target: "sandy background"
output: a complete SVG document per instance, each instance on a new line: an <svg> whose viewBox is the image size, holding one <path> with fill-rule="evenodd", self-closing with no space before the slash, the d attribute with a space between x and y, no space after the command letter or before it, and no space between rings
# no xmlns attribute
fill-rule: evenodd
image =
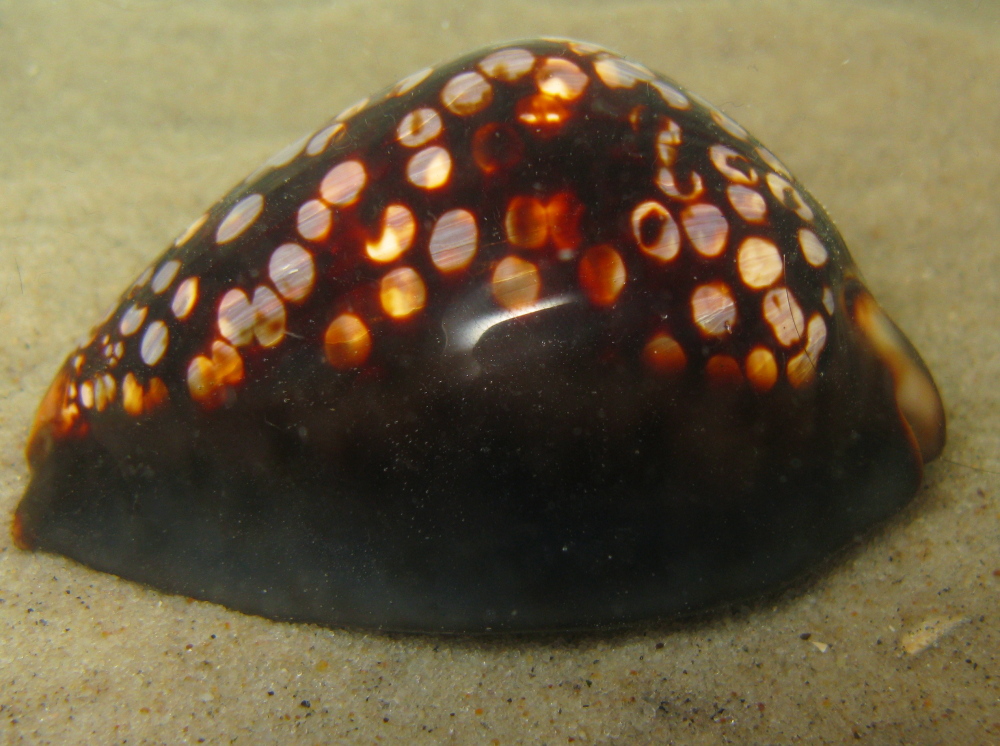
<svg viewBox="0 0 1000 746"><path fill-rule="evenodd" d="M545 33L591 39L640 59L714 101L766 142L831 210L877 296L922 352L941 386L950 420L950 444L912 507L811 584L763 604L685 624L659 625L625 634L492 641L379 636L270 622L146 589L54 557L22 553L0 530L0 743L399 743L512 744L777 743L1000 744L1000 335L1000 198L1000 3L972 2L889 8L831 2L441 2L215 2L196 3L0 1L0 522L5 526L28 477L22 451L32 412L71 343L193 217L269 155L356 99L418 68L491 41Z"/></svg>

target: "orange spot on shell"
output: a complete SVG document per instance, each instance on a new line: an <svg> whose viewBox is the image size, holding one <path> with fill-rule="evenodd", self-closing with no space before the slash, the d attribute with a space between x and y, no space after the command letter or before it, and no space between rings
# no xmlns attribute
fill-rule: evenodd
<svg viewBox="0 0 1000 746"><path fill-rule="evenodd" d="M350 313L343 313L334 319L327 328L324 337L324 348L327 359L333 367L344 370L360 366L365 363L370 353L372 342L369 330L360 318Z"/></svg>
<svg viewBox="0 0 1000 746"><path fill-rule="evenodd" d="M606 307L614 303L624 286L627 277L624 263L618 252L609 245L598 245L588 249L581 259L579 266L579 281L593 304Z"/></svg>
<svg viewBox="0 0 1000 746"><path fill-rule="evenodd" d="M488 123L479 128L473 136L472 145L473 158L480 169L486 174L490 174L502 169L510 168L520 162L524 153L524 144L520 136L514 128L509 125L501 123Z"/></svg>
<svg viewBox="0 0 1000 746"><path fill-rule="evenodd" d="M500 305L511 310L534 304L540 294L541 282L537 269L532 263L515 256L508 256L497 264L492 277L492 290L495 298Z"/></svg>
<svg viewBox="0 0 1000 746"><path fill-rule="evenodd" d="M673 337L663 332L658 332L652 336L643 349L643 359L646 365L656 373L672 375L683 371L687 363L687 357L682 347Z"/></svg>
<svg viewBox="0 0 1000 746"><path fill-rule="evenodd" d="M228 394L227 387L240 383L244 377L243 359L235 348L221 341L216 340L212 343L211 358L199 355L194 358L189 365L187 373L188 386L192 397L207 407L215 407L223 404Z"/></svg>
<svg viewBox="0 0 1000 746"><path fill-rule="evenodd" d="M776 384L778 373L778 368L773 354L766 347L755 347L747 357L745 365L745 373L752 386L758 391L762 392L770 390Z"/></svg>
<svg viewBox="0 0 1000 746"><path fill-rule="evenodd" d="M509 203L505 220L505 224L508 241L514 246L525 248L539 248L545 244L548 234L548 224L546 210L541 200L536 197L515 196Z"/></svg>
<svg viewBox="0 0 1000 746"><path fill-rule="evenodd" d="M426 301L426 288L418 273L410 267L399 267L386 274L382 279L380 285L380 300L383 310L391 317L397 319L407 318L423 308Z"/></svg>
<svg viewBox="0 0 1000 746"><path fill-rule="evenodd" d="M543 94L537 94L520 99L516 107L516 115L519 121L536 129L540 134L552 133L560 129L570 117L571 111L560 99Z"/></svg>
<svg viewBox="0 0 1000 746"><path fill-rule="evenodd" d="M64 438L71 433L80 421L80 413L77 404L70 400L68 389L71 382L69 371L64 368L55 378L44 396L36 413L29 434L26 449L26 456L30 466L35 469L51 449L54 441Z"/></svg>
<svg viewBox="0 0 1000 746"><path fill-rule="evenodd" d="M706 362L706 373L709 379L713 384L728 385L738 384L744 379L739 364L733 357L726 355L714 355Z"/></svg>

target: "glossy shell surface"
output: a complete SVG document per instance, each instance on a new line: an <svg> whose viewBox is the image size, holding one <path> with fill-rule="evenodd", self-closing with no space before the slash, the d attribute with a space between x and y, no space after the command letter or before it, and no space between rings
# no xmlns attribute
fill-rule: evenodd
<svg viewBox="0 0 1000 746"><path fill-rule="evenodd" d="M875 303L829 217L780 161L723 112L641 65L584 42L533 40L489 48L406 77L278 153L194 223L140 276L84 344L70 354L39 409L27 446L32 479L13 519L18 546L57 552L125 578L272 618L391 630L469 632L592 628L690 612L771 591L794 578L906 503L944 442L944 412L932 378L913 347Z"/></svg>

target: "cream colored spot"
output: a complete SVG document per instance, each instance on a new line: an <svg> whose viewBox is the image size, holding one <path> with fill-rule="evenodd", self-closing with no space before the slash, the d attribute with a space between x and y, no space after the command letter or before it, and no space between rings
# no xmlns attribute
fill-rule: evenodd
<svg viewBox="0 0 1000 746"><path fill-rule="evenodd" d="M536 81L540 92L551 97L568 101L578 98L584 91L588 83L588 78L578 66L566 59L554 57L545 59L535 74Z"/></svg>
<svg viewBox="0 0 1000 746"><path fill-rule="evenodd" d="M140 354L143 361L150 366L156 365L165 353L168 345L169 333L166 324L160 320L155 320L147 327L140 344Z"/></svg>
<svg viewBox="0 0 1000 746"><path fill-rule="evenodd" d="M647 69L637 64L621 58L612 56L606 56L594 62L594 68L601 80L610 88L633 88L638 81L651 81L654 75Z"/></svg>
<svg viewBox="0 0 1000 746"><path fill-rule="evenodd" d="M381 235L376 242L366 242L366 253L374 261L381 263L387 263L393 261L409 249L412 244L416 230L416 224L412 213L405 207L394 203L386 208L383 215Z"/></svg>
<svg viewBox="0 0 1000 746"><path fill-rule="evenodd" d="M161 294L168 288L175 278L180 268L180 262L177 260L169 260L162 265L153 276L151 288L155 294Z"/></svg>
<svg viewBox="0 0 1000 746"><path fill-rule="evenodd" d="M207 406L215 406L222 403L226 387L241 382L244 376L244 368L242 359L238 351L229 345L217 340L212 343L211 359L200 355L192 359L187 371L187 381L190 394L196 400Z"/></svg>
<svg viewBox="0 0 1000 746"><path fill-rule="evenodd" d="M507 82L514 82L530 71L534 64L536 58L526 50L518 48L508 48L490 54L479 63L479 68L489 77Z"/></svg>
<svg viewBox="0 0 1000 746"><path fill-rule="evenodd" d="M362 366L367 359L371 350L372 340L368 329L358 316L350 313L343 313L334 319L327 328L324 337L324 349L327 359L333 367L342 370Z"/></svg>
<svg viewBox="0 0 1000 746"><path fill-rule="evenodd" d="M643 359L646 365L655 372L662 374L676 374L682 372L687 363L687 357L682 347L672 336L662 332L657 332L652 336L643 349Z"/></svg>
<svg viewBox="0 0 1000 746"><path fill-rule="evenodd" d="M438 146L432 146L418 152L410 159L407 165L407 178L415 186L426 189L434 189L443 186L449 180L452 164L452 160L447 150Z"/></svg>
<svg viewBox="0 0 1000 746"><path fill-rule="evenodd" d="M689 239L696 250L701 254L708 257L716 257L725 250L728 237L729 226L725 218L719 209L710 203L696 203L686 208L681 215L681 222Z"/></svg>
<svg viewBox="0 0 1000 746"><path fill-rule="evenodd" d="M682 131L679 125L672 120L667 120L663 127L657 135L656 143L658 155L663 165L669 168L673 166L677 155L677 148L682 144Z"/></svg>
<svg viewBox="0 0 1000 746"><path fill-rule="evenodd" d="M783 176L787 179L791 178L790 172L784 164L772 153L767 149L759 145L756 149L758 155L769 167Z"/></svg>
<svg viewBox="0 0 1000 746"><path fill-rule="evenodd" d="M627 276L624 263L620 255L614 248L606 244L591 247L587 249L580 261L578 272L580 283L591 302L599 306L608 306L613 304L623 289Z"/></svg>
<svg viewBox="0 0 1000 746"><path fill-rule="evenodd" d="M767 206L763 196L756 191L740 185L730 185L727 189L727 196L732 207L744 220L754 223L762 222L766 218Z"/></svg>
<svg viewBox="0 0 1000 746"><path fill-rule="evenodd" d="M130 293L143 287L149 280L152 275L152 267L146 267L135 280L129 290Z"/></svg>
<svg viewBox="0 0 1000 746"><path fill-rule="evenodd" d="M332 224L332 214L329 208L319 200L309 200L300 207L297 214L297 228L300 235L305 239L315 241L320 241L326 238L330 231Z"/></svg>
<svg viewBox="0 0 1000 746"><path fill-rule="evenodd" d="M397 82L390 92L390 96L401 96L408 92L425 80L432 72L434 68L428 67L408 75Z"/></svg>
<svg viewBox="0 0 1000 746"><path fill-rule="evenodd" d="M94 387L91 381L84 381L79 388L79 399L80 403L84 408L89 409L93 408L94 404Z"/></svg>
<svg viewBox="0 0 1000 746"><path fill-rule="evenodd" d="M810 207L804 202L802 197L796 189L787 181L776 173L767 173L767 182L773 196L780 204L793 211L802 219L808 221L813 219L813 213Z"/></svg>
<svg viewBox="0 0 1000 746"><path fill-rule="evenodd" d="M678 227L668 210L657 201L645 201L632 210L631 223L634 237L643 252L663 262L670 261L676 257L680 248L680 235Z"/></svg>
<svg viewBox="0 0 1000 746"><path fill-rule="evenodd" d="M174 242L174 246L178 247L186 243L193 235L199 231L208 219L208 213L203 214L193 222L189 226Z"/></svg>
<svg viewBox="0 0 1000 746"><path fill-rule="evenodd" d="M182 320L186 318L192 311L197 301L198 295L198 281L197 277L189 277L179 284L171 304L171 309L177 319Z"/></svg>
<svg viewBox="0 0 1000 746"><path fill-rule="evenodd" d="M680 110L685 110L690 108L690 101L678 88L662 80L655 79L650 83L659 93L666 103L673 108Z"/></svg>
<svg viewBox="0 0 1000 746"><path fill-rule="evenodd" d="M780 287L768 291L763 300L763 309L764 317L771 326L776 338L783 346L787 347L799 342L805 330L803 314L791 291L784 287Z"/></svg>
<svg viewBox="0 0 1000 746"><path fill-rule="evenodd" d="M330 142L342 135L346 130L345 126L341 123L335 123L321 129L311 138L306 147L305 151L307 155L313 156L321 154L328 146Z"/></svg>
<svg viewBox="0 0 1000 746"><path fill-rule="evenodd" d="M833 315L835 310L834 299L833 293L829 287L824 286L822 293L822 302L829 315Z"/></svg>
<svg viewBox="0 0 1000 746"><path fill-rule="evenodd" d="M426 300L426 288L422 280L416 271L409 267L404 266L392 270L383 277L380 284L380 302L383 309L390 317L397 319L407 318L424 307Z"/></svg>
<svg viewBox="0 0 1000 746"><path fill-rule="evenodd" d="M264 347L270 347L279 343L285 337L286 323L286 313L284 305L280 298L269 288L265 286L259 286L254 290L253 305L255 320L253 330L258 343Z"/></svg>
<svg viewBox="0 0 1000 746"><path fill-rule="evenodd" d="M691 302L693 320L703 334L710 336L723 336L730 332L736 321L736 308L735 301L728 286L721 282L713 282L697 287L692 295Z"/></svg>
<svg viewBox="0 0 1000 746"><path fill-rule="evenodd" d="M467 72L456 75L444 86L441 95L441 102L452 112L460 116L466 116L476 113L489 105L492 99L492 87L482 76L474 72Z"/></svg>
<svg viewBox="0 0 1000 746"><path fill-rule="evenodd" d="M499 304L507 309L512 310L532 305L537 301L541 288L541 280L535 265L516 256L508 256L499 262L493 272L491 283L493 295Z"/></svg>
<svg viewBox="0 0 1000 746"><path fill-rule="evenodd" d="M315 276L314 262L311 254L296 243L287 243L280 246L273 252L269 261L269 277L283 297L289 301L299 302L307 298L313 287Z"/></svg>
<svg viewBox="0 0 1000 746"><path fill-rule="evenodd" d="M823 244L813 231L804 228L799 230L798 237L802 253L809 264L815 267L821 267L828 261L828 254L827 250Z"/></svg>
<svg viewBox="0 0 1000 746"><path fill-rule="evenodd" d="M815 376L820 354L824 348L827 338L827 329L825 323L819 314L814 314L810 319L806 334L806 344L804 350L789 360L787 367L787 375L790 382L797 387L805 384L812 380Z"/></svg>
<svg viewBox="0 0 1000 746"><path fill-rule="evenodd" d="M397 138L402 145L409 147L418 147L437 137L442 129L442 122L440 116L433 108L423 107L407 114L397 128Z"/></svg>
<svg viewBox="0 0 1000 746"><path fill-rule="evenodd" d="M310 136L307 135L282 148L264 163L262 168L279 168L289 163L301 152Z"/></svg>
<svg viewBox="0 0 1000 746"><path fill-rule="evenodd" d="M776 245L767 239L756 237L749 237L742 242L737 254L737 263L740 274L745 284L754 289L760 289L768 287L780 278L783 272L783 262Z"/></svg>
<svg viewBox="0 0 1000 746"><path fill-rule="evenodd" d="M700 176L697 172L692 172L690 178L691 183L688 192L681 192L677 184L673 171L669 168L661 168L658 174L657 181L657 186L667 195L675 199L686 201L690 201L696 199L703 193L704 189L702 180Z"/></svg>
<svg viewBox="0 0 1000 746"><path fill-rule="evenodd" d="M709 152L710 158L718 171L730 181L737 184L750 185L756 184L759 179L758 175L747 158L729 147L717 144L710 147Z"/></svg>
<svg viewBox="0 0 1000 746"><path fill-rule="evenodd" d="M323 200L329 204L340 206L350 205L356 201L366 182L367 176L364 166L358 161L352 160L339 164L331 169L322 180L320 187L320 192Z"/></svg>
<svg viewBox="0 0 1000 746"><path fill-rule="evenodd" d="M737 139L744 140L748 140L748 134L745 129L724 113L717 109L711 108L710 113L713 120L724 130Z"/></svg>
<svg viewBox="0 0 1000 746"><path fill-rule="evenodd" d="M472 213L466 210L459 209L447 212L439 218L432 231L428 246L431 260L438 269L446 273L463 269L470 263L477 250L478 233L475 219Z"/></svg>
<svg viewBox="0 0 1000 746"><path fill-rule="evenodd" d="M123 337L127 337L135 333L140 327L146 318L147 312L146 308L133 304L123 314L119 323L119 331Z"/></svg>
<svg viewBox="0 0 1000 746"><path fill-rule="evenodd" d="M763 347L755 347L748 355L745 366L745 375L755 389L762 392L769 390L774 386L777 380L778 371L776 361L771 351Z"/></svg>
<svg viewBox="0 0 1000 746"><path fill-rule="evenodd" d="M234 205L219 225L216 232L216 241L219 245L233 240L242 234L246 229L250 227L262 212L264 205L264 197L260 194L255 193L247 196Z"/></svg>
<svg viewBox="0 0 1000 746"><path fill-rule="evenodd" d="M344 122L362 111L369 104L369 98L366 97L349 106L334 118L336 122Z"/></svg>
<svg viewBox="0 0 1000 746"><path fill-rule="evenodd" d="M233 289L226 292L220 302L217 315L217 322L219 330L222 336L235 346L242 346L250 343L253 338L253 329L256 318L254 308L244 291L240 289Z"/></svg>

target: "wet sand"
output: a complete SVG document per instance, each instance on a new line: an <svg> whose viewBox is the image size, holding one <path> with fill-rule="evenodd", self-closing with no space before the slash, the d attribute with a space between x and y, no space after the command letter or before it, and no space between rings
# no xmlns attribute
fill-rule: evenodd
<svg viewBox="0 0 1000 746"><path fill-rule="evenodd" d="M427 64L496 40L544 34L584 38L615 48L677 79L735 117L781 157L833 214L875 294L921 351L943 390L951 437L944 457L927 468L925 489L902 515L856 546L815 579L771 600L706 618L605 635L489 640L387 636L275 623L150 590L51 556L22 552L0 531L0 738L5 743L688 743L992 743L1000 740L1000 410L999 381L1000 213L1000 32L996 14L976 13L975 3L948 19L858 5L814 2L548 2L235 3L70 2L54 5L0 1L0 519L6 525L28 477L22 451L33 412L62 359L124 287L202 210L268 156L355 100Z"/></svg>

